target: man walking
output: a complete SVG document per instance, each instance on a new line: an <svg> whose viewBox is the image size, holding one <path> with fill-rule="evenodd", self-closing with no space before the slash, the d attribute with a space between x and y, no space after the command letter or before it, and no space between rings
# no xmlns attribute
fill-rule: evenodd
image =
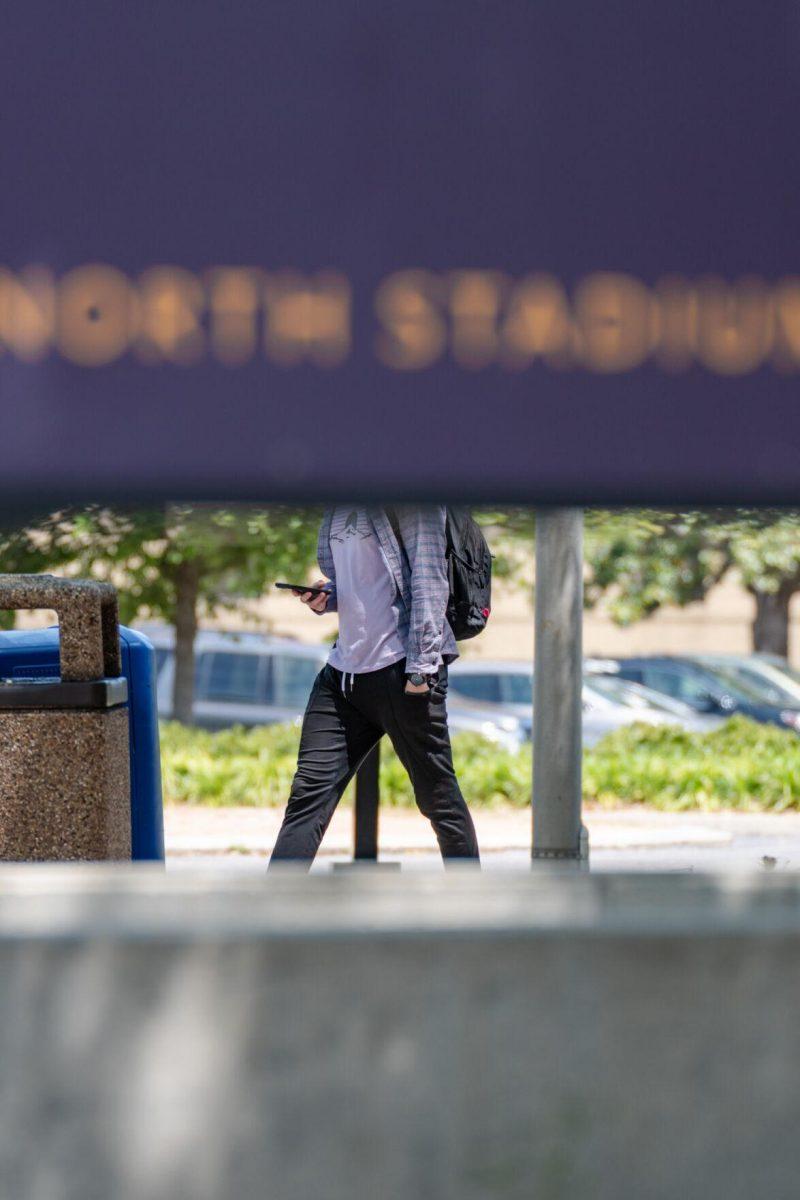
<svg viewBox="0 0 800 1200"><path fill-rule="evenodd" d="M474 826L454 772L446 713L447 664L459 656L454 636L445 615L449 593L444 506L397 508L391 517L383 508L340 505L325 511L318 539L318 563L326 578L316 584L328 588L324 594L296 593L315 613L338 611L339 631L326 663L314 682L303 720L297 769L271 863L295 860L311 864L342 793L369 752L386 732L411 780L418 808L431 821L444 860L480 858Z"/></svg>

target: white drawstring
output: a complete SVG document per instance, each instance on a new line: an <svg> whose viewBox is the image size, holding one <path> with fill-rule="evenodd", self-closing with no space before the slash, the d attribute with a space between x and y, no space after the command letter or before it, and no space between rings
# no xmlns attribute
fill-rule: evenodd
<svg viewBox="0 0 800 1200"><path fill-rule="evenodd" d="M342 672L342 691L344 696L346 694L345 689L345 683L347 675L347 672ZM354 674L352 671L350 674L350 688L352 693L354 679Z"/></svg>

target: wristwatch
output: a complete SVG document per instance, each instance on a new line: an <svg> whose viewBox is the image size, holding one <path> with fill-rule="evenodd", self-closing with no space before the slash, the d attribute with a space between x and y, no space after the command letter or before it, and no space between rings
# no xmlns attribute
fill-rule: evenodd
<svg viewBox="0 0 800 1200"><path fill-rule="evenodd" d="M428 681L427 677L419 672L415 672L407 674L408 681L414 686L420 686Z"/></svg>

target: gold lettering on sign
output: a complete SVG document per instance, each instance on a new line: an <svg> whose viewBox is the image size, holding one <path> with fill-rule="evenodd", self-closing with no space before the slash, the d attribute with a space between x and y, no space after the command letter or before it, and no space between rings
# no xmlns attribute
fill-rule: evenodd
<svg viewBox="0 0 800 1200"><path fill-rule="evenodd" d="M772 283L751 274L731 282L710 275L694 280L668 273L649 286L625 273L602 271L580 278L571 293L552 273L535 272L515 280L500 270L468 267L437 272L420 268L397 270L379 282L374 297L377 326L373 346L378 361L393 371L421 371L447 360L464 371L580 370L607 374L633 371L645 362L672 374L700 366L716 376L746 375L767 367L786 374L800 370L800 277L790 276ZM110 264L92 263L78 266L57 280L46 266L0 267L0 353L34 364L55 350L77 366L97 368L132 352L144 363L189 366L210 360L235 368L255 361L261 353L268 362L288 369L305 363L332 369L344 363L352 351L352 297L349 279L334 269L305 274L293 269L269 271L257 266L215 266L196 272L173 265L153 265L134 280Z"/></svg>
<svg viewBox="0 0 800 1200"><path fill-rule="evenodd" d="M78 365L98 367L110 363L127 350L137 331L139 312L137 296L127 277L116 268L103 264L89 264L70 271L60 281L58 287L56 334L57 344L64 357Z"/></svg>
<svg viewBox="0 0 800 1200"><path fill-rule="evenodd" d="M379 285L375 299L376 312L382 327L376 338L375 349L378 359L387 366L401 370L418 370L432 365L443 353L447 342L447 326L439 306L443 299L443 289L439 280L433 273L422 270L405 270L390 275Z"/></svg>
<svg viewBox="0 0 800 1200"><path fill-rule="evenodd" d="M220 267L208 272L208 279L211 347L214 356L225 365L233 367L238 366L252 359L256 351L258 342L258 319L262 281L261 273L249 268L226 268Z"/></svg>
<svg viewBox="0 0 800 1200"><path fill-rule="evenodd" d="M500 272L484 270L463 270L451 273L449 304L452 325L451 346L453 359L460 366L471 370L483 368L496 360L498 348L498 322L502 304L511 284Z"/></svg>
<svg viewBox="0 0 800 1200"><path fill-rule="evenodd" d="M205 290L200 280L192 273L180 267L161 265L146 270L139 279L139 291L141 302L141 328L136 350L143 361L152 363L165 362L186 366L197 362L205 353L205 333L202 326L202 320L206 305Z"/></svg>
<svg viewBox="0 0 800 1200"><path fill-rule="evenodd" d="M50 351L55 331L55 283L51 272L44 267L30 266L17 276L0 267L0 350L6 347L24 362L38 362Z"/></svg>
<svg viewBox="0 0 800 1200"><path fill-rule="evenodd" d="M666 275L655 284L654 297L658 310L658 338L654 351L655 360L662 369L674 374L688 369L692 364L697 345L697 292L681 275Z"/></svg>
<svg viewBox="0 0 800 1200"><path fill-rule="evenodd" d="M562 367L571 364L574 329L568 300L562 284L549 274L537 273L522 280L512 292L502 325L500 343L500 363L509 369L522 370L540 357L551 366Z"/></svg>
<svg viewBox="0 0 800 1200"><path fill-rule="evenodd" d="M653 351L659 367L671 373L688 370L694 360L697 342L697 293L688 281L679 275L670 275L659 280L653 293L659 310L659 338Z"/></svg>
<svg viewBox="0 0 800 1200"><path fill-rule="evenodd" d="M322 367L335 367L342 363L350 351L351 299L349 281L337 272L321 272L308 278L292 270L267 275L264 285L265 315L264 345L267 358L287 368L307 359Z"/></svg>
<svg viewBox="0 0 800 1200"><path fill-rule="evenodd" d="M658 338L658 312L650 291L635 278L623 274L600 272L589 276L578 284L575 299L575 315L579 332L579 351L582 364L589 369L602 373L626 371L640 364L647 358Z"/></svg>
<svg viewBox="0 0 800 1200"><path fill-rule="evenodd" d="M696 355L700 362L716 373L726 375L738 375L748 373L758 368L764 361L771 347L774 327L774 311L772 299L762 280L748 276L731 285L715 277L706 277L697 284L697 338Z"/></svg>
<svg viewBox="0 0 800 1200"><path fill-rule="evenodd" d="M800 278L790 277L781 281L774 293L775 328L772 361L775 368L782 372L794 372L800 363Z"/></svg>

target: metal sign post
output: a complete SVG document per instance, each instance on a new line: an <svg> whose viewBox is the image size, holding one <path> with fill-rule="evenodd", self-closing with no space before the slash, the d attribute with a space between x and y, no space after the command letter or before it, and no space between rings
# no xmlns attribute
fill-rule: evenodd
<svg viewBox="0 0 800 1200"><path fill-rule="evenodd" d="M569 864L588 860L588 837L581 820L582 708L583 512L577 508L538 509L536 523L535 648L533 735L533 860Z"/></svg>
<svg viewBox="0 0 800 1200"><path fill-rule="evenodd" d="M354 858L347 862L337 862L333 864L336 871L352 869L365 865L384 869L399 870L401 864L397 862L379 862L378 857L378 829L380 792L379 785L380 763L380 742L378 742L361 763L355 777L354 820Z"/></svg>

